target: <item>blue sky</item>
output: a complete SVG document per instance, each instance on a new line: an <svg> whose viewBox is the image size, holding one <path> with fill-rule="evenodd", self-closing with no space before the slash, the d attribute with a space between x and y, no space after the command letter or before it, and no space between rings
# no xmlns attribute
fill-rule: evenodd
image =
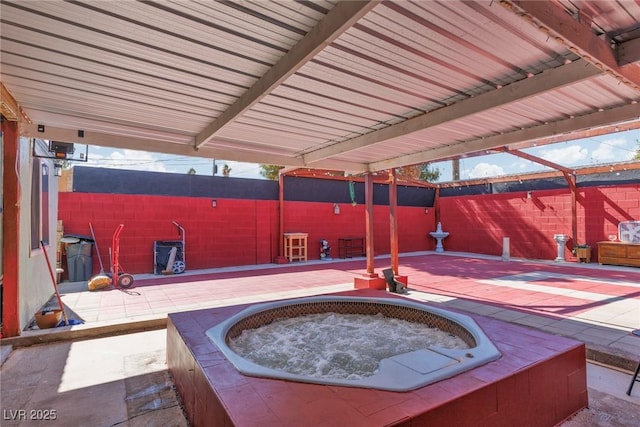
<svg viewBox="0 0 640 427"><path fill-rule="evenodd" d="M640 146L640 129L548 145L540 147L532 147L523 151L570 168L621 162L631 160ZM90 146L88 155L89 161L82 165L174 173L186 173L193 167L198 175L212 175L212 159L169 155L129 150L114 149L94 146ZM461 179L476 179L541 171L549 168L509 154L494 154L483 156L461 159L460 164ZM218 167L218 175L222 175L222 168L225 163L231 168L230 177L261 179L259 164L246 163L216 159ZM452 181L451 162L447 161L432 164L441 170L441 181Z"/></svg>

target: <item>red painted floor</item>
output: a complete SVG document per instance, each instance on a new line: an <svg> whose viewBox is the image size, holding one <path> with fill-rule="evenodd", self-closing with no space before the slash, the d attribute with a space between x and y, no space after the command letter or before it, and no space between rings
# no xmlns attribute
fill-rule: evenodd
<svg viewBox="0 0 640 427"><path fill-rule="evenodd" d="M640 268L607 267L590 264L519 261L504 262L498 257L479 257L468 254L426 253L400 255L400 274L408 276L410 297L523 325L539 328L552 333L572 337L605 351L621 352L635 359L640 352L640 339L629 334L632 330L640 328ZM354 290L354 280L366 271L366 259L361 258L350 260L319 261L295 264L260 266L187 273L173 276L149 275L136 276L133 288L126 290L109 289L90 293L82 283L74 289L61 285L63 303L76 318L84 321L87 326L160 318L176 312L309 295ZM389 266L389 258L377 258L375 262L378 273Z"/></svg>
<svg viewBox="0 0 640 427"><path fill-rule="evenodd" d="M432 255L401 257L400 274L409 276L409 287L416 290L498 304L508 304L515 307L545 314L561 312L566 315L586 309L598 304L606 304L606 297L640 300L640 287L627 286L619 284L614 285L606 281L623 281L638 285L640 281L640 271L624 272L546 264L494 261L481 259L430 254ZM273 268L188 275L146 277L135 281L134 288L123 291L110 290L79 295L67 294L69 301L66 305L71 308L89 308L104 316L89 320L104 320L108 317L128 317L162 312L166 309L170 311L184 305L229 300L244 296L254 296L351 283L365 271L365 261L361 259L347 262L287 266L280 268ZM566 295L486 284L482 281L514 275L544 273L575 276L570 280L564 277L531 279L527 283L550 288L590 292L602 295L602 301L586 300L570 293ZM388 267L388 260L378 260L376 266L378 271Z"/></svg>
<svg viewBox="0 0 640 427"><path fill-rule="evenodd" d="M560 317L570 317L580 313L621 299L637 301L640 308L640 271L618 271L585 267L528 263L505 263L498 261L453 257L449 257L439 263L433 259L407 259L402 265L401 274L408 274L411 287L416 290L478 301L529 312ZM507 281L511 276L524 275L531 278L509 286L487 284L486 280ZM586 300L581 292L593 293ZM531 290L529 285L534 285L535 290ZM540 274L543 278L535 278Z"/></svg>

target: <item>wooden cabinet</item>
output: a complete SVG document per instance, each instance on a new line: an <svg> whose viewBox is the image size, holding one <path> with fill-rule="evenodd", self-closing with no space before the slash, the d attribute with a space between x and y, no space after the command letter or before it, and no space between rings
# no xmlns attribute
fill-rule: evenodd
<svg viewBox="0 0 640 427"><path fill-rule="evenodd" d="M598 262L601 264L607 264L640 267L640 243L613 242L609 241L597 242L598 248Z"/></svg>

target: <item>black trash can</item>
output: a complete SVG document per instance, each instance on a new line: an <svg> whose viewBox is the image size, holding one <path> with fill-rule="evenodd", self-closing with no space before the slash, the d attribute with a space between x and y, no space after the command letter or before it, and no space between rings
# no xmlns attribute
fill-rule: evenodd
<svg viewBox="0 0 640 427"><path fill-rule="evenodd" d="M91 278L93 262L92 259L92 243L87 241L80 241L79 243L69 244L66 247L67 267L69 280L72 282L87 281Z"/></svg>

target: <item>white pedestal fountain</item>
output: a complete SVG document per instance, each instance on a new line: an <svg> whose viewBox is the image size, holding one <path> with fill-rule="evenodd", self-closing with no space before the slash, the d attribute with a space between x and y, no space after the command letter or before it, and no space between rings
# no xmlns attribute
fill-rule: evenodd
<svg viewBox="0 0 640 427"><path fill-rule="evenodd" d="M438 222L436 231L428 233L432 236L432 237L436 239L437 241L435 252L444 252L442 241L445 238L451 233L447 232L443 232L441 224L442 223Z"/></svg>
<svg viewBox="0 0 640 427"><path fill-rule="evenodd" d="M553 260L556 262L564 262L565 260L564 254L566 242L568 241L569 236L564 234L554 234L554 240L556 241L557 245L557 257Z"/></svg>

